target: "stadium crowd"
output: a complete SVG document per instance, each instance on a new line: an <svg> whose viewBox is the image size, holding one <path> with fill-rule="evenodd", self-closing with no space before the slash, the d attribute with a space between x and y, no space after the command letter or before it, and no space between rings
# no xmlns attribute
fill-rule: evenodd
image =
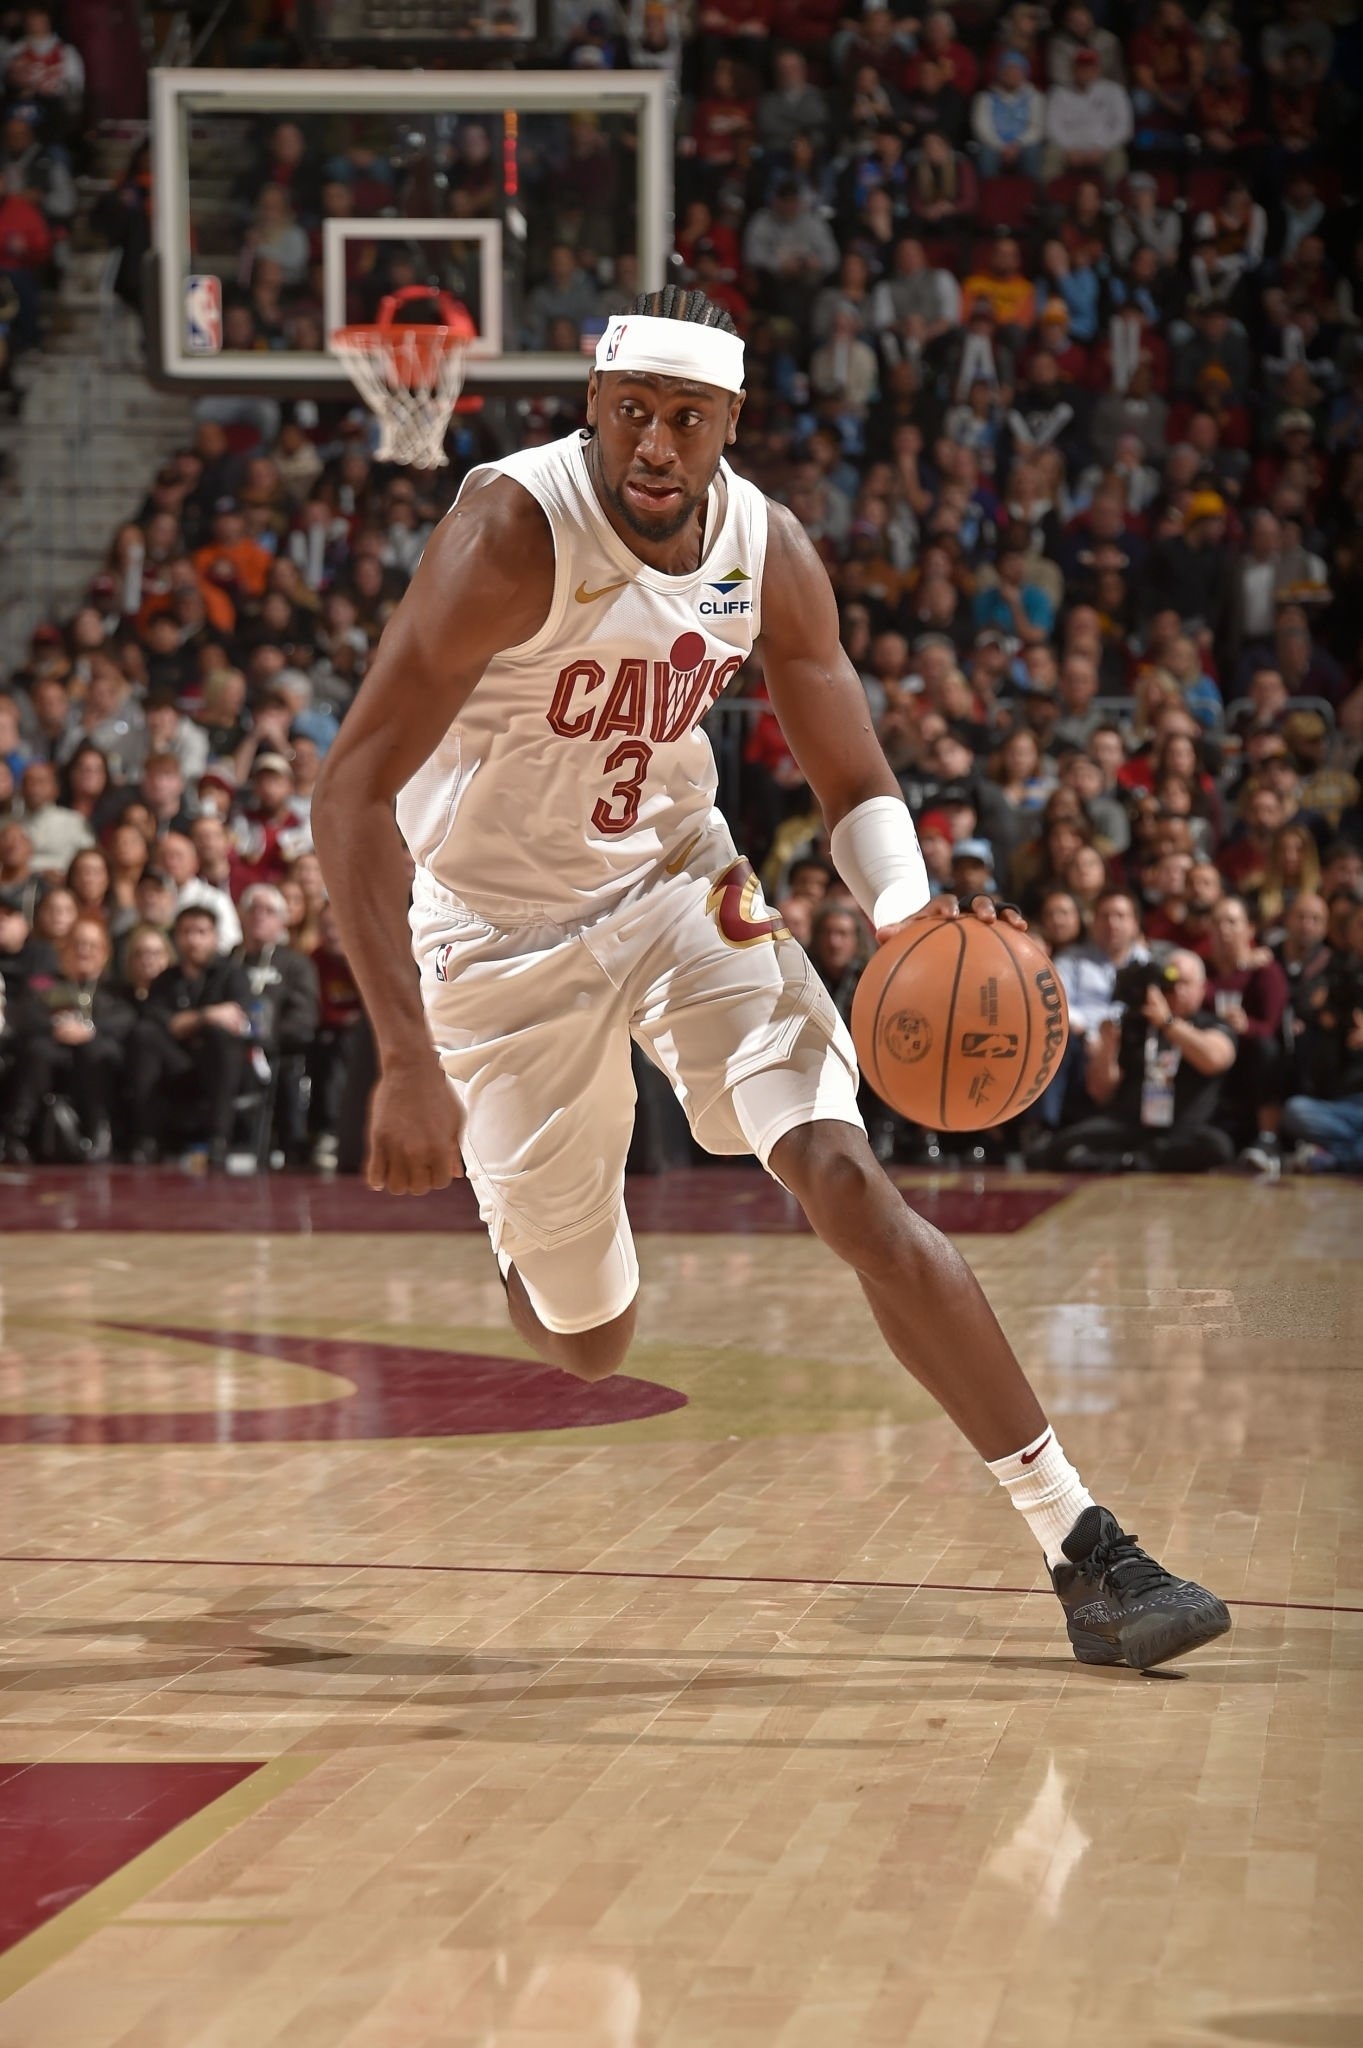
<svg viewBox="0 0 1363 2048"><path fill-rule="evenodd" d="M1351 130L1360 55L1353 12L1316 0L1274 6L1151 4L852 9L838 0L702 0L695 6L560 5L558 59L576 66L668 65L680 86L675 276L724 306L747 339L747 397L734 464L797 513L830 571L849 659L916 821L934 892L988 890L1018 902L1056 959L1074 1026L1064 1065L1039 1106L998 1145L1048 1168L1363 1170L1363 224ZM192 1143L223 1159L247 1122L257 1157L332 1161L348 1064L365 1031L308 833L317 770L430 531L471 462L576 427L581 408L560 398L457 419L442 472L381 469L357 410L202 406L193 442L166 458L75 616L44 624L0 697L0 968L7 996L0 1125L7 1156L146 1157ZM737 831L795 937L845 1010L871 940L828 858L826 831L770 710L756 657L714 716ZM316 314L311 250L322 214L383 167L289 121L265 133L239 203L255 256L227 294L226 321L267 347ZM571 344L633 292L632 259L601 232L590 125L564 123L569 169L541 189L544 276L529 301L527 339ZM879 1146L911 1158L938 1145L869 1103ZM117 196L131 225L146 219L146 164L139 156ZM454 143L473 191L487 135Z"/></svg>

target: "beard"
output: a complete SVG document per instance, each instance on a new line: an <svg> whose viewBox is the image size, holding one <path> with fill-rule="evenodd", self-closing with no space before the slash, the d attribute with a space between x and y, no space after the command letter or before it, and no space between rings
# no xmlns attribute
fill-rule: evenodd
<svg viewBox="0 0 1363 2048"><path fill-rule="evenodd" d="M669 540L682 533L704 504L719 467L718 458L704 485L697 493L684 497L677 509L656 519L642 516L624 495L620 488L612 484L605 474L598 445L596 476L601 492L629 529L642 539L654 542Z"/></svg>

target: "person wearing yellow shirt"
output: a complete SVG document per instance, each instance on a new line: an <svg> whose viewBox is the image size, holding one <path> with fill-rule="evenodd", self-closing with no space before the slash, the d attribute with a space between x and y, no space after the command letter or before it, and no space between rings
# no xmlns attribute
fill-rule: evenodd
<svg viewBox="0 0 1363 2048"><path fill-rule="evenodd" d="M1021 256L1018 242L1006 235L996 242L990 254L988 268L970 273L962 287L963 306L967 314L977 300L984 299L990 304L998 325L1014 327L1025 332L1033 325L1036 315L1035 288L1021 273Z"/></svg>

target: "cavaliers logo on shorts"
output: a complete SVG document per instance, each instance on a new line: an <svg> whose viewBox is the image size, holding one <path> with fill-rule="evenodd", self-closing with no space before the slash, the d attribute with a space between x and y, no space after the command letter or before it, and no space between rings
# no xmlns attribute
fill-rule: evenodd
<svg viewBox="0 0 1363 2048"><path fill-rule="evenodd" d="M901 1011L890 1019L885 1029L886 1043L893 1058L905 1063L914 1063L924 1058L931 1049L933 1038L931 1026L925 1018L910 1011Z"/></svg>

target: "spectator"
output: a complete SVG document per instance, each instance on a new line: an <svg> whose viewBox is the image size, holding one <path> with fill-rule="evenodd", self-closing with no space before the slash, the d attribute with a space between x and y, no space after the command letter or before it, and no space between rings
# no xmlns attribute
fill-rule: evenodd
<svg viewBox="0 0 1363 2048"><path fill-rule="evenodd" d="M49 761L32 760L24 770L21 783L23 826L28 839L33 867L41 875L65 874L78 849L93 844L93 834L84 818L58 803L58 776Z"/></svg>
<svg viewBox="0 0 1363 2048"><path fill-rule="evenodd" d="M134 1023L140 1019L145 1010L151 987L155 980L173 964L173 954L169 939L163 931L152 925L139 924L131 927L122 947L122 977L115 990L132 1011Z"/></svg>
<svg viewBox="0 0 1363 2048"><path fill-rule="evenodd" d="M534 287L527 296L524 347L543 350L548 346L550 328L555 320L568 319L576 332L595 316L595 287L587 273L579 264L576 252L568 244L559 243L549 250L546 281Z"/></svg>
<svg viewBox="0 0 1363 2048"><path fill-rule="evenodd" d="M865 944L862 926L855 907L828 901L815 912L809 955L816 972L844 1020L850 1021L852 1002L865 960Z"/></svg>
<svg viewBox="0 0 1363 2048"><path fill-rule="evenodd" d="M1086 1060L1086 1087L1099 1112L1060 1131L1044 1155L1048 1163L1068 1171L1142 1170L1195 1172L1226 1164L1232 1156L1231 1142L1214 1121L1226 1076L1235 1061L1234 1035L1207 1006L1206 967L1197 955L1176 950L1163 969L1147 971L1139 1000L1126 1001L1121 1018L1104 1018Z"/></svg>
<svg viewBox="0 0 1363 2048"><path fill-rule="evenodd" d="M1042 142L1046 125L1046 104L1043 96L1029 80L1025 58L1017 50L1004 50L997 60L994 83L976 97L972 111L972 129L979 151L978 159L981 175L989 180L1005 173L1038 179L1041 170Z"/></svg>
<svg viewBox="0 0 1363 2048"><path fill-rule="evenodd" d="M241 901L243 943L238 957L250 990L249 1018L253 1045L259 1048L275 1077L277 1123L286 1158L300 1164L306 1155L305 1120L301 1086L303 1061L311 1049L318 1027L319 997L317 975L311 960L287 943L285 902L279 890L267 884L256 884L244 891Z"/></svg>
<svg viewBox="0 0 1363 2048"><path fill-rule="evenodd" d="M1091 1107L1083 1091L1086 1061L1104 1021L1120 1014L1114 1007L1114 990L1119 972L1132 963L1144 963L1150 957L1142 939L1139 904L1129 891L1111 886L1101 889L1092 905L1090 936L1084 937L1078 903L1072 892L1062 884L1053 884L1041 896L1042 913L1057 895L1073 906L1078 929L1053 946L1056 970L1065 990L1071 1031L1060 1065L1050 1084L1027 1114L1030 1128L1050 1134ZM1030 1148L1031 1163L1039 1163L1044 1153Z"/></svg>
<svg viewBox="0 0 1363 2048"><path fill-rule="evenodd" d="M1259 960L1249 910L1241 897L1225 896L1212 911L1208 985L1216 1015L1231 1030L1237 1041L1236 1062L1223 1092L1218 1119L1237 1146L1256 1155L1250 1162L1263 1171L1261 1161L1275 1154L1282 1097L1282 1024L1289 993L1287 981L1276 959Z"/></svg>
<svg viewBox="0 0 1363 2048"><path fill-rule="evenodd" d="M964 282L961 295L968 316L982 300L987 303L999 325L1025 331L1032 325L1036 310L1036 297L1033 285L1022 275L1020 246L1013 236L1002 236L992 246L987 270L971 272Z"/></svg>
<svg viewBox="0 0 1363 2048"><path fill-rule="evenodd" d="M192 904L177 914L172 932L178 960L150 985L145 1016L133 1027L128 1044L127 1077L131 1156L136 1164L155 1157L170 1135L176 1113L191 1142L206 1144L209 1166L225 1166L235 1115L235 1100L244 1072L252 991L241 967L218 954L216 925L209 910Z"/></svg>
<svg viewBox="0 0 1363 2048"><path fill-rule="evenodd" d="M249 800L236 817L232 836L235 852L233 874L238 893L253 882L282 880L289 862L311 845L310 835L294 808L294 773L287 757L272 750L257 754L251 770Z"/></svg>
<svg viewBox="0 0 1363 2048"><path fill-rule="evenodd" d="M64 152L46 147L38 140L40 115L37 107L20 101L8 110L0 143L0 180L6 192L24 198L38 210L51 228L66 227L75 215L77 200L75 184Z"/></svg>
<svg viewBox="0 0 1363 2048"><path fill-rule="evenodd" d="M1070 86L1073 82L1075 58L1081 49L1097 53L1101 76L1121 84L1126 76L1121 43L1110 30L1096 25L1094 12L1085 0L1072 0L1060 12L1058 26L1048 41L1046 59L1048 83L1053 86Z"/></svg>
<svg viewBox="0 0 1363 2048"><path fill-rule="evenodd" d="M836 268L839 254L831 231L793 180L778 182L769 205L753 214L744 239L743 257L758 279L758 303L801 324L807 315L812 289Z"/></svg>
<svg viewBox="0 0 1363 2048"><path fill-rule="evenodd" d="M214 918L219 952L225 955L232 953L242 941L242 929L236 908L228 891L205 881L199 874L199 858L193 839L181 832L170 831L163 834L157 844L156 855L160 869L174 889L174 907L176 912L189 905L206 908Z"/></svg>
<svg viewBox="0 0 1363 2048"><path fill-rule="evenodd" d="M100 848L93 846L82 849L74 856L66 877L66 885L75 901L79 918L92 918L107 927L109 920L111 877L108 861Z"/></svg>
<svg viewBox="0 0 1363 2048"><path fill-rule="evenodd" d="M953 147L951 136L954 123L946 122L927 128L912 164L909 185L909 203L915 226L932 234L943 235L973 217L977 201L977 180L969 161Z"/></svg>
<svg viewBox="0 0 1363 2048"><path fill-rule="evenodd" d="M760 96L757 109L757 135L764 148L773 152L789 151L798 138L807 137L817 146L822 144L830 124L829 105L823 93L809 82L807 61L799 50L788 49L779 53L775 61L773 88Z"/></svg>
<svg viewBox="0 0 1363 2048"><path fill-rule="evenodd" d="M1344 947L1326 973L1308 1035L1309 1085L1289 1098L1283 1109L1282 1134L1298 1143L1288 1163L1297 1171L1313 1173L1363 1170L1363 903L1354 903L1349 912Z"/></svg>
<svg viewBox="0 0 1363 2048"><path fill-rule="evenodd" d="M950 271L929 265L922 241L908 236L896 244L892 273L877 285L872 295L872 324L879 333L891 330L916 353L949 332L960 319L961 290Z"/></svg>
<svg viewBox="0 0 1363 2048"><path fill-rule="evenodd" d="M1110 190L1124 177L1127 167L1126 147L1133 133L1132 106L1124 85L1101 75L1101 61L1096 49L1081 45L1073 51L1071 85L1053 84L1047 94L1045 175L1049 179L1080 172L1095 172Z"/></svg>
<svg viewBox="0 0 1363 2048"><path fill-rule="evenodd" d="M112 1128L127 1039L133 1020L131 1011L105 980L111 952L108 935L98 918L78 918L58 947L59 974L39 990L30 980L27 1003L15 1033L14 1074L5 1111L3 1138L5 1155L12 1165L27 1162L40 1106L55 1094L70 1101L65 1115L56 1115L57 1128L68 1133L80 1156L96 1162L107 1160L112 1150Z"/></svg>
<svg viewBox="0 0 1363 2048"><path fill-rule="evenodd" d="M194 813L187 799L184 773L176 756L170 752L148 755L137 791L153 817L156 832L188 833Z"/></svg>
<svg viewBox="0 0 1363 2048"><path fill-rule="evenodd" d="M60 135L73 127L80 110L85 88L84 64L77 49L57 36L50 6L27 6L23 13L23 34L9 52L5 83L24 101L35 102L46 117L51 132Z"/></svg>
<svg viewBox="0 0 1363 2048"><path fill-rule="evenodd" d="M41 276L52 255L53 241L49 225L30 197L6 188L0 194L0 280L7 281L11 305L5 317L14 354L38 346L41 333L39 303Z"/></svg>

